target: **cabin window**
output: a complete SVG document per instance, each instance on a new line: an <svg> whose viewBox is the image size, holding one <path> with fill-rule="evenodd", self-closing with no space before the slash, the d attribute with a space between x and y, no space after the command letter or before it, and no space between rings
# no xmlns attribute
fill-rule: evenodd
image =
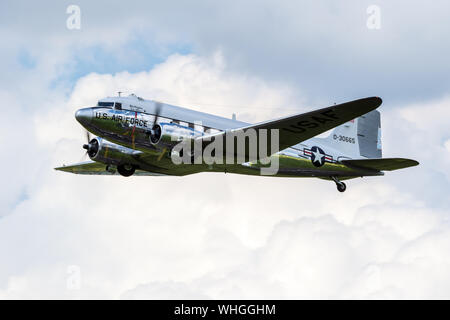
<svg viewBox="0 0 450 320"><path fill-rule="evenodd" d="M98 106L107 107L113 107L114 103L112 102L103 102L99 101L98 104Z"/></svg>
<svg viewBox="0 0 450 320"><path fill-rule="evenodd" d="M116 102L114 108L118 110L122 110L122 103L120 103Z"/></svg>

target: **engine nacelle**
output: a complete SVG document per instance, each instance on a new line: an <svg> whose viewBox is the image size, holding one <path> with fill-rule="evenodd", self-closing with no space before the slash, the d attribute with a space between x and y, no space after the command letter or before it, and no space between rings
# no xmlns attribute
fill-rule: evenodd
<svg viewBox="0 0 450 320"><path fill-rule="evenodd" d="M172 123L161 123L155 125L152 130L152 134L150 136L150 142L154 145L161 147L170 149L179 143L187 139L192 140L196 137L201 135L201 132L194 130L193 128L187 127Z"/></svg>
<svg viewBox="0 0 450 320"><path fill-rule="evenodd" d="M134 157L135 153L141 153L138 151L132 150L111 142L98 137L91 139L88 145L85 145L89 156L92 160L104 163L108 165L134 164L136 161Z"/></svg>

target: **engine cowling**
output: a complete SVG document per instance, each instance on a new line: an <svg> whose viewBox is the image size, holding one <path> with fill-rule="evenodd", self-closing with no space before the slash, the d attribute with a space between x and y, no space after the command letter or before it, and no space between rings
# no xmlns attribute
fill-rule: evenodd
<svg viewBox="0 0 450 320"><path fill-rule="evenodd" d="M139 151L132 150L124 147L103 139L99 137L95 137L88 144L83 146L86 149L90 159L95 161L104 163L108 165L115 165L128 164L133 165L136 161L134 157L136 153L139 153Z"/></svg>
<svg viewBox="0 0 450 320"><path fill-rule="evenodd" d="M201 135L201 133L194 130L193 128L187 127L172 123L161 123L153 126L152 133L150 136L150 141L152 144L157 146L171 149L172 148L179 143L186 140L193 140L197 136Z"/></svg>

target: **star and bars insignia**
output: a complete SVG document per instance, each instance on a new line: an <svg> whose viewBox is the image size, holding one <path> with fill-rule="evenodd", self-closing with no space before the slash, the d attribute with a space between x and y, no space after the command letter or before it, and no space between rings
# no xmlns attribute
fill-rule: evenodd
<svg viewBox="0 0 450 320"><path fill-rule="evenodd" d="M316 146L311 147L311 149L305 148L304 149L303 151L305 156L309 157L314 166L319 167L324 166L325 162L334 163L333 158L332 156L327 154L320 148Z"/></svg>

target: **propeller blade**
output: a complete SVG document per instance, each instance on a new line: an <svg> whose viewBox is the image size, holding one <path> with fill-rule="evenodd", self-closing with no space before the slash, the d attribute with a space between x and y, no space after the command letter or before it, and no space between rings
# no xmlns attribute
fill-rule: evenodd
<svg viewBox="0 0 450 320"><path fill-rule="evenodd" d="M89 131L85 130L86 140L87 138L87 143L82 146L86 151L81 158L79 162L81 162L85 160L88 155L90 146L91 137Z"/></svg>
<svg viewBox="0 0 450 320"><path fill-rule="evenodd" d="M87 151L85 152L84 152L82 156L78 162L82 162L86 160L86 158L88 155L88 151Z"/></svg>
<svg viewBox="0 0 450 320"><path fill-rule="evenodd" d="M155 106L155 112L153 124L150 127L150 137L151 141L155 140L155 137L157 134L155 127L155 126L157 123L159 116L160 116L163 105L161 102L155 101L154 100Z"/></svg>
<svg viewBox="0 0 450 320"><path fill-rule="evenodd" d="M160 102L156 101L155 102L155 116L152 127L153 128L155 124L156 124L161 112L162 108L162 104Z"/></svg>
<svg viewBox="0 0 450 320"><path fill-rule="evenodd" d="M91 140L90 134L89 131L86 130L86 132L85 130L87 142L88 144Z"/></svg>

